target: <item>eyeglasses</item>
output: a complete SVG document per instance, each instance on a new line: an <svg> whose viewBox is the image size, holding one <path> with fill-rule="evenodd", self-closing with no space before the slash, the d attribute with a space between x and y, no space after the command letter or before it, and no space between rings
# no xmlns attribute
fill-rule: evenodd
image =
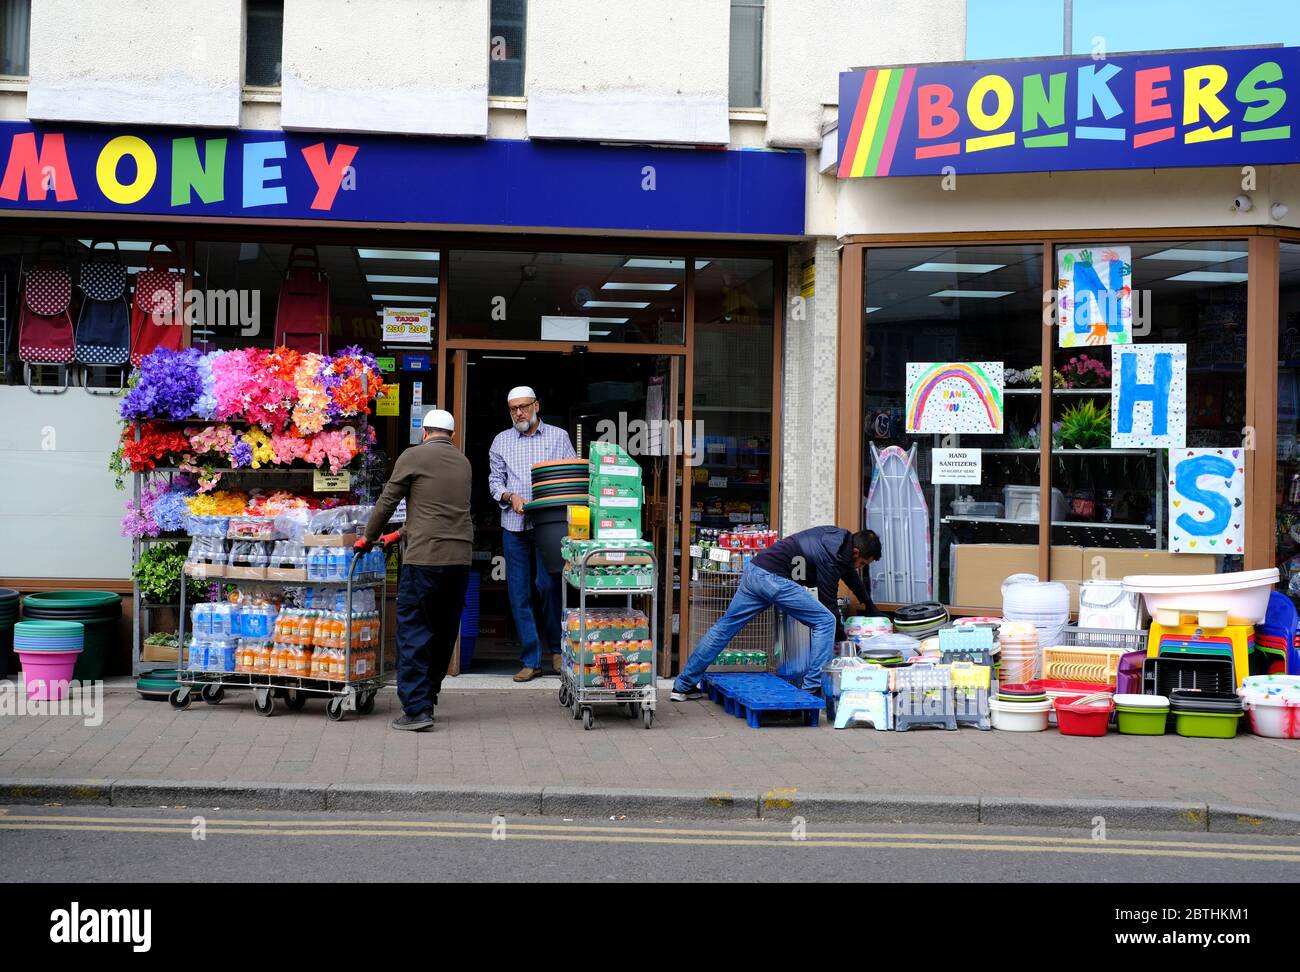
<svg viewBox="0 0 1300 972"><path fill-rule="evenodd" d="M509 412L513 414L524 414L536 404L537 400L535 399L532 401L522 405L512 405L508 406Z"/></svg>

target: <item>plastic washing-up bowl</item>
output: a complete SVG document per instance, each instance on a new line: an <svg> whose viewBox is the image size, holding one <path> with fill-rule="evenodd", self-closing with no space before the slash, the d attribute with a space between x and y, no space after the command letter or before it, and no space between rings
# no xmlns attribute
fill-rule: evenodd
<svg viewBox="0 0 1300 972"><path fill-rule="evenodd" d="M991 712L993 729L1017 732L1034 732L1045 731L1048 727L1048 716L1051 709L1051 702L1006 702L990 699L989 706Z"/></svg>
<svg viewBox="0 0 1300 972"><path fill-rule="evenodd" d="M1290 739L1300 739L1300 699L1284 697L1279 695L1265 696L1245 695L1244 700L1248 726L1253 734L1264 737Z"/></svg>
<svg viewBox="0 0 1300 972"><path fill-rule="evenodd" d="M1169 699L1163 696L1132 694L1116 694L1114 699L1118 725L1118 730L1121 734L1142 735L1165 735L1170 705Z"/></svg>
<svg viewBox="0 0 1300 972"><path fill-rule="evenodd" d="M1177 734L1185 737L1208 738L1234 738L1237 732L1242 713L1194 712L1179 712L1175 711L1175 726Z"/></svg>
<svg viewBox="0 0 1300 972"><path fill-rule="evenodd" d="M1270 593L1281 576L1277 568L1267 569L1219 575L1133 575L1123 578L1124 590L1142 594L1149 613L1154 616L1161 610L1177 610L1189 613L1221 611L1225 613L1228 625L1249 625L1264 622Z"/></svg>
<svg viewBox="0 0 1300 972"><path fill-rule="evenodd" d="M1109 701L1099 704L1074 704L1081 696L1069 696L1056 699L1053 703L1057 717L1058 727L1062 735L1100 737L1106 734L1114 704Z"/></svg>

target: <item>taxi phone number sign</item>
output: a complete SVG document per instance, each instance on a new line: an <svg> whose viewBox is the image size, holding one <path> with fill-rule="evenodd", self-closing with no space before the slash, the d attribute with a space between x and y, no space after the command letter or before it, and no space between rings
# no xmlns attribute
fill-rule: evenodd
<svg viewBox="0 0 1300 972"><path fill-rule="evenodd" d="M432 312L430 308L413 308L385 307L383 317L383 343L394 343L432 345Z"/></svg>

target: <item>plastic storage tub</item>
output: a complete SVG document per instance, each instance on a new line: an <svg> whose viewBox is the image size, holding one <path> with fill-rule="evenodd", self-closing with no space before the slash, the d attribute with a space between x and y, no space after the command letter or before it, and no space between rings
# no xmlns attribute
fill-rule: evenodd
<svg viewBox="0 0 1300 972"><path fill-rule="evenodd" d="M1117 714L1118 730L1121 734L1142 735L1164 735L1166 732L1170 703L1168 698L1161 696L1134 694L1118 694L1113 697Z"/></svg>
<svg viewBox="0 0 1300 972"><path fill-rule="evenodd" d="M1248 726L1253 734L1271 738L1300 739L1300 699L1277 696L1267 696L1245 697L1245 707Z"/></svg>
<svg viewBox="0 0 1300 972"><path fill-rule="evenodd" d="M1253 625L1264 621L1270 593L1281 575L1276 567L1259 570L1220 575L1132 575L1124 578L1124 589L1142 594L1149 612L1153 617L1161 609L1178 610L1189 613L1225 611L1228 625Z"/></svg>
<svg viewBox="0 0 1300 972"><path fill-rule="evenodd" d="M1183 711L1175 711L1175 726L1177 734L1185 737L1208 738L1234 738L1243 713Z"/></svg>
<svg viewBox="0 0 1300 972"><path fill-rule="evenodd" d="M84 643L83 650L77 661L73 678L80 681L93 681L102 678L107 659L116 653L118 624L122 613L121 595L113 592L86 590L64 590L31 594L21 599L24 620L40 620L78 622L84 627Z"/></svg>
<svg viewBox="0 0 1300 972"><path fill-rule="evenodd" d="M1028 522L1038 522L1040 518L1039 500L1040 490L1038 486L1025 486L1009 485L1003 487L1005 518L1012 520ZM1054 521L1065 520L1068 508L1065 496L1059 489L1053 488L1051 501L1052 507L1051 514Z"/></svg>
<svg viewBox="0 0 1300 972"><path fill-rule="evenodd" d="M1053 704L1057 717L1058 727L1062 735L1100 737L1106 734L1113 709L1113 703L1109 700L1099 704L1075 704L1075 700L1081 696L1067 696L1055 700Z"/></svg>

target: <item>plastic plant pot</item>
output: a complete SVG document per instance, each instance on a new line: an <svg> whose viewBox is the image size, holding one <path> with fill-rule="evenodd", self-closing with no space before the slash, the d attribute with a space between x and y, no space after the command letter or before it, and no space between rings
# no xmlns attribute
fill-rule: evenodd
<svg viewBox="0 0 1300 972"><path fill-rule="evenodd" d="M153 699L166 700L170 693L178 687L177 670L173 669L156 669L137 677L137 690L143 697Z"/></svg>
<svg viewBox="0 0 1300 972"><path fill-rule="evenodd" d="M1237 734L1239 723L1243 713L1181 712L1175 710L1175 729L1178 735L1186 737L1203 738L1233 738Z"/></svg>
<svg viewBox="0 0 1300 972"><path fill-rule="evenodd" d="M57 701L63 699L72 677L81 651L32 651L16 649L21 662L24 681L28 698L37 701Z"/></svg>

